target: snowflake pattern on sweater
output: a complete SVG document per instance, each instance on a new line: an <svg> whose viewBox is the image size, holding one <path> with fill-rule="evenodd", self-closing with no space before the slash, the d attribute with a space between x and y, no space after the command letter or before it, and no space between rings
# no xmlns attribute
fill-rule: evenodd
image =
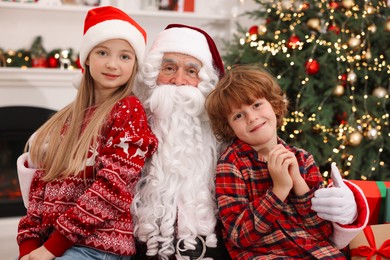
<svg viewBox="0 0 390 260"><path fill-rule="evenodd" d="M86 164L86 179L84 179L84 168L78 175L45 183L41 179L44 174L43 170L36 171L30 188L28 214L20 220L17 239L20 251L20 257L29 253L43 244L48 250L56 256L60 256L69 248L74 245L81 245L120 255L131 255L135 253L135 243L133 235L133 225L130 213L130 205L134 196L135 186L139 178L146 159L152 156L157 147L157 140L148 125L145 112L139 100L133 96L129 96L118 102L113 108L108 119L102 128L97 147L90 147L88 158Z"/></svg>

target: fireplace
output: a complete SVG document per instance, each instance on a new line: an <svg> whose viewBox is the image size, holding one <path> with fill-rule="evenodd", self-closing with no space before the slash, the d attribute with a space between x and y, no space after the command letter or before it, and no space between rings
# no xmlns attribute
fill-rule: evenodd
<svg viewBox="0 0 390 260"><path fill-rule="evenodd" d="M28 139L35 130L47 120L49 116L56 111L50 109L30 107L15 106L13 107L4 107L0 108L0 122L2 122L0 126L0 210L0 217L4 217L24 215L25 211L21 196L16 168L16 160L23 152L25 144Z"/></svg>
<svg viewBox="0 0 390 260"><path fill-rule="evenodd" d="M54 113L72 101L76 93L76 90L71 83L76 71L51 69L33 69L23 70L16 68L0 68L0 166L0 218L22 216L26 213L22 200L16 167L16 161L19 155L23 153L24 147L29 137Z"/></svg>

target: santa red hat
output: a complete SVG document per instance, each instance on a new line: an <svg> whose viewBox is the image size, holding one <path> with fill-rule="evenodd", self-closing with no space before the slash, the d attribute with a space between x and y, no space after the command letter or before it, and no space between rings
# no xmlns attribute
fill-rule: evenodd
<svg viewBox="0 0 390 260"><path fill-rule="evenodd" d="M163 31L159 33L157 38L151 48L150 53L155 52L159 52L163 53L170 52L174 52L186 54L196 58L202 62L203 66L207 66L216 70L220 79L224 74L224 68L222 60L215 43L208 33L201 29L194 27L181 24L169 24Z"/></svg>
<svg viewBox="0 0 390 260"><path fill-rule="evenodd" d="M124 12L112 6L104 6L89 10L85 18L83 37L81 43L79 56L80 64L83 71L85 68L85 62L91 50L98 44L111 39L123 39L128 41L134 50L139 64L142 61L145 53L147 35L144 29L135 21ZM78 79L74 80L73 84L78 87L81 81L81 75Z"/></svg>

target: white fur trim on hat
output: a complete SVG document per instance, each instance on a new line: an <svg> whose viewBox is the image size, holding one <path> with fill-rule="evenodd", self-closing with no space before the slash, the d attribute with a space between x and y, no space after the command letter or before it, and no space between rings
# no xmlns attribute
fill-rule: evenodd
<svg viewBox="0 0 390 260"><path fill-rule="evenodd" d="M192 29L182 27L180 28L170 28L163 31L158 34L158 36L150 50L150 53L158 52L162 53L171 52L186 54L194 57L201 61L203 65L213 69L213 59L210 51L209 46L205 37L202 33Z"/></svg>
<svg viewBox="0 0 390 260"><path fill-rule="evenodd" d="M88 30L83 37L80 50L80 63L83 68L85 68L85 62L91 50L97 45L107 40L114 39L122 39L127 40L135 51L139 64L143 59L145 52L145 39L141 32L134 26L127 21L119 20L106 20L108 21L101 22L88 29Z"/></svg>
<svg viewBox="0 0 390 260"><path fill-rule="evenodd" d="M79 71L78 71L74 77L72 79L72 84L77 90L81 84L83 76L83 74L81 70Z"/></svg>
<svg viewBox="0 0 390 260"><path fill-rule="evenodd" d="M26 167L25 165L28 160L28 153L24 153L18 157L17 162L17 172L21 190L23 202L25 207L28 208L29 202L29 196L30 188L33 178L36 169Z"/></svg>

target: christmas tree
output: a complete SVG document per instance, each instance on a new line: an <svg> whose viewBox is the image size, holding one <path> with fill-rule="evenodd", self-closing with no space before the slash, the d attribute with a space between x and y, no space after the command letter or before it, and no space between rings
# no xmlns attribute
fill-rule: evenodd
<svg viewBox="0 0 390 260"><path fill-rule="evenodd" d="M323 0L283 1L255 0L258 9L244 13L255 23L251 28L244 28L237 23L237 33L232 41L227 43L223 58L227 68L236 64L256 63L261 65L275 76L289 101L289 113L278 135L290 144L298 146L312 153L325 178L329 177L330 163L335 161L345 179L382 180L390 180L389 90L390 86L390 9L387 2L376 0L352 0L330 1Z"/></svg>

